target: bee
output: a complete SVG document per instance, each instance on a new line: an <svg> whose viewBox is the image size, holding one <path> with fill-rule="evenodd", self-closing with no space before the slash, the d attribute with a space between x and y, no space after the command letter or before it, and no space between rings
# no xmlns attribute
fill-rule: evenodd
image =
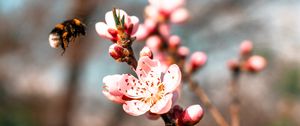
<svg viewBox="0 0 300 126"><path fill-rule="evenodd" d="M86 25L79 20L75 18L73 19L67 20L62 23L57 24L54 29L50 32L49 39L50 46L54 48L58 48L60 45L63 50L62 55L63 55L70 42L72 42L76 39L74 38L81 36L79 35L83 35L83 37L86 33Z"/></svg>

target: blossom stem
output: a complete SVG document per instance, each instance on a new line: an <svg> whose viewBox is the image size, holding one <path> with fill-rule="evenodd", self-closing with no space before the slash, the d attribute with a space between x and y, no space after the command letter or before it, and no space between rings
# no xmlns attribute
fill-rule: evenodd
<svg viewBox="0 0 300 126"><path fill-rule="evenodd" d="M200 100L201 101L202 101L204 105L209 111L212 115L212 116L215 120L218 125L221 126L229 126L225 119L224 118L221 114L219 110L213 105L208 97L205 92L199 84L191 78L190 74L187 75L189 76L186 76L188 80L190 89L197 95Z"/></svg>
<svg viewBox="0 0 300 126"><path fill-rule="evenodd" d="M134 71L137 67L137 61L134 55L134 54L133 50L131 46L128 46L127 48L129 52L128 61L127 59L126 63L131 66Z"/></svg>
<svg viewBox="0 0 300 126"><path fill-rule="evenodd" d="M238 71L232 71L232 78L231 82L229 86L230 86L230 93L232 98L231 101L230 106L229 110L230 109L231 125L232 126L238 126L240 125L240 121L239 114L240 109L239 92L239 87L238 82L240 74L240 70L236 70Z"/></svg>
<svg viewBox="0 0 300 126"><path fill-rule="evenodd" d="M172 118L168 115L168 113L164 114L162 114L161 117L165 123L165 126L176 126L176 124Z"/></svg>

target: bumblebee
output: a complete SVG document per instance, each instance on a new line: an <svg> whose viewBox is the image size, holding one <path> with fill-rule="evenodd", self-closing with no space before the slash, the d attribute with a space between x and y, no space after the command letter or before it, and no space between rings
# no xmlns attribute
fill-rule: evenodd
<svg viewBox="0 0 300 126"><path fill-rule="evenodd" d="M77 36L83 35L83 37L86 33L86 25L79 20L75 18L74 19L68 20L67 20L62 23L57 24L54 29L50 32L49 39L50 46L54 48L58 48L60 45L63 50L62 54L64 54L64 53L70 42L73 42Z"/></svg>

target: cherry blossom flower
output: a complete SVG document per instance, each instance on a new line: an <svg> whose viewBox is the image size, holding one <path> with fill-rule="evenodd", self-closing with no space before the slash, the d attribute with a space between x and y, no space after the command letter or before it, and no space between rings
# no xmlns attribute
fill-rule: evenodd
<svg viewBox="0 0 300 126"><path fill-rule="evenodd" d="M137 78L132 75L128 74L116 75L112 75L104 77L103 82L105 84L103 92L107 98L115 102L123 104L124 111L131 115L136 116L149 112L156 114L163 114L168 112L171 108L173 102L175 102L173 98L173 93L174 95L178 94L178 88L180 87L181 79L181 74L180 70L178 66L174 64L170 66L163 75L160 67L160 63L156 60L152 60L147 57L141 57L138 62L138 65L136 69Z"/></svg>
<svg viewBox="0 0 300 126"><path fill-rule="evenodd" d="M101 37L112 40L116 38L119 32L118 30L119 30L116 24L115 19L113 13L113 11L110 11L106 13L105 18L105 22L100 22L96 23L95 27L97 32L99 35ZM138 29L139 23L139 19L135 16L130 16L124 11L120 9L116 9L116 12L119 16L121 19L124 15L125 31L126 33L131 35L135 34Z"/></svg>

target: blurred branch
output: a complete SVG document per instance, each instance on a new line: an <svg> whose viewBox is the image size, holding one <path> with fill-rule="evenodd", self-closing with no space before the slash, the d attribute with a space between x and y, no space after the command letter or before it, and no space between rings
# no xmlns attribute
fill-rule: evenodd
<svg viewBox="0 0 300 126"><path fill-rule="evenodd" d="M231 122L231 126L239 126L240 122L239 113L240 109L239 92L239 88L238 81L240 74L240 72L238 71L233 71L232 74L232 78L231 82L229 86L230 86L230 92L232 99L230 105L230 112Z"/></svg>
<svg viewBox="0 0 300 126"><path fill-rule="evenodd" d="M81 43L85 43L86 44L81 44L81 47L74 47L72 50L68 50L69 54L70 53L69 57L69 61L70 65L69 70L70 75L67 83L67 87L65 97L63 100L62 113L62 121L60 125L63 126L70 126L70 122L72 118L72 111L74 107L74 102L76 99L77 94L78 96L78 90L79 82L80 70L85 60L85 58L88 52L86 46L89 46L88 41L83 41L86 39L80 39ZM89 17L90 17L96 8L98 4L96 4L100 1L94 0L87 1L83 0L74 0L75 5L72 12L73 17L76 17L82 20L83 22L87 22Z"/></svg>
<svg viewBox="0 0 300 126"><path fill-rule="evenodd" d="M195 82L189 74L187 77L187 81L188 79L190 89L192 90L204 105L209 111L212 115L212 116L216 122L219 126L229 126L229 125L219 111L211 102L210 100L203 89L199 85L196 81Z"/></svg>

